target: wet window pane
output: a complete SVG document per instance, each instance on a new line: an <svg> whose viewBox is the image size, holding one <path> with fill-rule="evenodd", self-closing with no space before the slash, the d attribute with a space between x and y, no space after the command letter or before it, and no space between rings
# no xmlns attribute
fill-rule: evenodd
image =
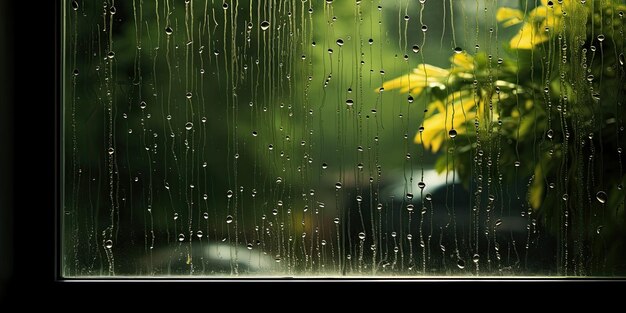
<svg viewBox="0 0 626 313"><path fill-rule="evenodd" d="M626 274L626 243L624 130L626 1L544 0L397 0L393 1L271 0L167 0L97 1L65 0L63 7L63 163L62 274L66 277L131 276L263 277L278 276L316 277L541 276L617 276Z"/></svg>

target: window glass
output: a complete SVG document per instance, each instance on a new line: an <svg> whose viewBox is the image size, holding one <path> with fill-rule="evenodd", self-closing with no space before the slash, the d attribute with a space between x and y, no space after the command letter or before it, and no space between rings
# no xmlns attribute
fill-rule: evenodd
<svg viewBox="0 0 626 313"><path fill-rule="evenodd" d="M626 275L624 133L626 77L624 50L625 0L468 0L333 1L329 0L168 0L96 1L66 0L63 5L63 169L61 263L63 277L267 277L590 276Z"/></svg>

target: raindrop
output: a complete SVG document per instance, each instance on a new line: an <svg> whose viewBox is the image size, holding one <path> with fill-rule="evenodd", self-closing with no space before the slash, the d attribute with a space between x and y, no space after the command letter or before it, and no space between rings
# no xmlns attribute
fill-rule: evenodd
<svg viewBox="0 0 626 313"><path fill-rule="evenodd" d="M112 240L106 240L105 242L105 246L107 249L111 249L113 247L113 243Z"/></svg>
<svg viewBox="0 0 626 313"><path fill-rule="evenodd" d="M596 198L598 202L602 204L606 203L608 198L607 194L603 191L598 191L596 194Z"/></svg>
<svg viewBox="0 0 626 313"><path fill-rule="evenodd" d="M478 263L480 259L479 254L474 254L472 259L474 263Z"/></svg>
<svg viewBox="0 0 626 313"><path fill-rule="evenodd" d="M414 45L412 46L412 50L414 53L418 53L420 50L420 46L416 45Z"/></svg>
<svg viewBox="0 0 626 313"><path fill-rule="evenodd" d="M619 63L621 66L625 66L624 65L626 62L625 63L625 58L624 53L620 53L619 58Z"/></svg>
<svg viewBox="0 0 626 313"><path fill-rule="evenodd" d="M458 54L459 54L463 51L461 47L455 47L454 50L455 53Z"/></svg>
<svg viewBox="0 0 626 313"><path fill-rule="evenodd" d="M193 126L193 123L191 122L187 122L185 125L186 130L191 130Z"/></svg>
<svg viewBox="0 0 626 313"><path fill-rule="evenodd" d="M267 21L262 21L260 25L261 29L264 31L265 31L270 28L270 23Z"/></svg>
<svg viewBox="0 0 626 313"><path fill-rule="evenodd" d="M202 238L203 236L203 232L201 231L197 231L196 235L198 238Z"/></svg>
<svg viewBox="0 0 626 313"><path fill-rule="evenodd" d="M115 151L114 148L113 149L112 147L108 149L108 154L110 155L114 154Z"/></svg>
<svg viewBox="0 0 626 313"><path fill-rule="evenodd" d="M459 269L464 269L465 267L465 261L461 259L460 258L457 262L457 265Z"/></svg>
<svg viewBox="0 0 626 313"><path fill-rule="evenodd" d="M233 194L233 191L232 190L228 190L226 194L227 198L230 198L228 199L232 198Z"/></svg>
<svg viewBox="0 0 626 313"><path fill-rule="evenodd" d="M364 240L366 238L366 234L364 232L360 232L358 235L359 239Z"/></svg>
<svg viewBox="0 0 626 313"><path fill-rule="evenodd" d="M334 220L333 220L335 224L339 224L340 220L339 218L334 218Z"/></svg>
<svg viewBox="0 0 626 313"><path fill-rule="evenodd" d="M336 44L339 46L343 46L344 44L344 42L341 38L336 40Z"/></svg>
<svg viewBox="0 0 626 313"><path fill-rule="evenodd" d="M338 181L335 185L335 187L337 190L342 188L342 184L339 182Z"/></svg>
<svg viewBox="0 0 626 313"><path fill-rule="evenodd" d="M78 10L79 6L78 2L74 0L75 1L72 1L71 5L73 10L76 10L74 11Z"/></svg>
<svg viewBox="0 0 626 313"><path fill-rule="evenodd" d="M234 218L230 215L227 215L226 219L226 223L228 223L228 224L232 223L233 219Z"/></svg>
<svg viewBox="0 0 626 313"><path fill-rule="evenodd" d="M209 216L208 212L204 212L203 214L203 218L206 220L208 220Z"/></svg>
<svg viewBox="0 0 626 313"><path fill-rule="evenodd" d="M346 101L346 105L351 106L355 103L354 102L352 99L347 99Z"/></svg>
<svg viewBox="0 0 626 313"><path fill-rule="evenodd" d="M110 51L107 55L107 56L109 59L113 59L115 57L115 53L112 51Z"/></svg>
<svg viewBox="0 0 626 313"><path fill-rule="evenodd" d="M457 135L457 131L455 129L451 129L449 132L450 139L451 138L455 138Z"/></svg>
<svg viewBox="0 0 626 313"><path fill-rule="evenodd" d="M421 182L418 182L418 186L420 189L424 189L426 185L423 181L419 181Z"/></svg>
<svg viewBox="0 0 626 313"><path fill-rule="evenodd" d="M141 109L145 109L147 105L145 101L141 101L139 106L140 106Z"/></svg>
<svg viewBox="0 0 626 313"><path fill-rule="evenodd" d="M178 237L178 241L181 242L185 240L185 235L182 233L180 233Z"/></svg>

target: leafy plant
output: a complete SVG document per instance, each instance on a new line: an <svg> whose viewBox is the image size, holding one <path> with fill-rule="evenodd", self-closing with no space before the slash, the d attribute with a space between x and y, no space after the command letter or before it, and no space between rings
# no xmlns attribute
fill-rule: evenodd
<svg viewBox="0 0 626 313"><path fill-rule="evenodd" d="M516 188L514 197L526 197L528 220L536 218L561 243L556 256L562 274L588 275L626 272L624 264L626 231L623 184L624 180L624 118L623 99L626 90L624 60L624 13L626 6L620 1L541 0L541 4L526 13L512 8L499 8L496 17L503 27L522 26L505 48L511 57L505 60L485 53L471 54L456 47L449 68L445 69L422 63L412 73L384 82L383 90L398 89L409 94L409 98L420 96L428 101L423 122L415 136L414 142L433 152L446 151L438 157L436 168L439 172L455 170L466 186L476 186L477 198L486 197L491 201L501 201L497 186L506 178L516 183L527 178L526 188Z"/></svg>

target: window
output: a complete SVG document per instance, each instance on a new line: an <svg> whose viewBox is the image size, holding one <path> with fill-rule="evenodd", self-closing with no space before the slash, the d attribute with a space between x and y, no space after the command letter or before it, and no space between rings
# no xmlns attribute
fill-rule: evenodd
<svg viewBox="0 0 626 313"><path fill-rule="evenodd" d="M626 216L624 210L624 99L626 88L624 57L625 1L545 0L397 1L268 0L252 1L176 0L90 1L68 0L63 5L63 155L62 276L70 278L113 276L152 277L263 277L612 276L626 275Z"/></svg>

